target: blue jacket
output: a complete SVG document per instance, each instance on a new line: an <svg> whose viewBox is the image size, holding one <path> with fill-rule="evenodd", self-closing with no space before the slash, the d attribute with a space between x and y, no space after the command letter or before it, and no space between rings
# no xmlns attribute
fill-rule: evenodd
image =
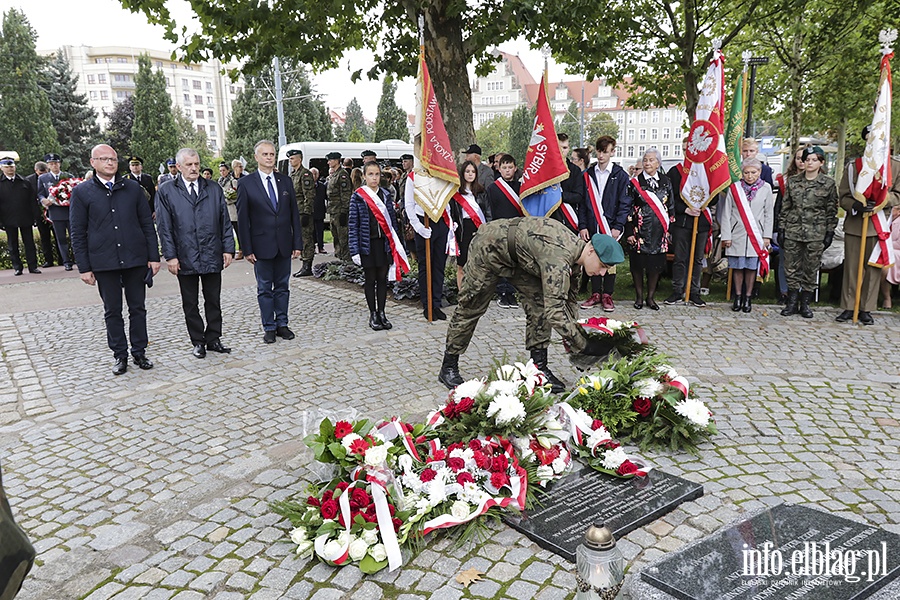
<svg viewBox="0 0 900 600"><path fill-rule="evenodd" d="M623 168L612 162L611 171L604 188L601 203L601 208L611 229L624 231L627 218L631 211L632 205L632 199L628 193L629 177ZM579 206L579 228L588 230L591 235L599 230L590 199L590 191L585 180L584 203ZM596 163L585 172L590 179L599 185L597 167Z"/></svg>
<svg viewBox="0 0 900 600"><path fill-rule="evenodd" d="M350 209L348 223L348 236L350 256L370 254L370 219L374 218L365 201L355 190L350 199ZM399 233L397 217L393 205L391 192L383 188L379 188L378 197L385 203L391 221L390 226ZM391 256L390 242L385 236L383 239L386 255Z"/></svg>
<svg viewBox="0 0 900 600"><path fill-rule="evenodd" d="M292 179L280 173L273 173L277 190L277 211L273 208L268 194L257 171L239 179L237 191L238 235L244 255L253 255L258 259L272 259L279 256L290 258L293 251L298 251L303 249L299 214Z"/></svg>
<svg viewBox="0 0 900 600"><path fill-rule="evenodd" d="M71 241L79 273L109 271L132 268L160 261L157 236L153 224L149 207L139 183L117 176L111 191L95 177L74 187L70 208Z"/></svg>
<svg viewBox="0 0 900 600"><path fill-rule="evenodd" d="M156 196L157 227L163 254L167 259L177 258L179 262L179 274L186 275L205 274L219 272L224 268L223 254L235 252L232 226L225 201L222 187L201 177L197 179L198 196L196 201L192 200L183 178L179 176L173 181L165 182L159 189Z"/></svg>

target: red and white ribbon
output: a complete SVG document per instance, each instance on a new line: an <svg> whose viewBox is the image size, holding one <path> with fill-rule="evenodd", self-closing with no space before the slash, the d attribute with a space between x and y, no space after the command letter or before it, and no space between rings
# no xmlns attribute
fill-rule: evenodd
<svg viewBox="0 0 900 600"><path fill-rule="evenodd" d="M751 212L749 200L747 198L740 182L732 182L730 188L732 199L746 231L750 242L759 258L759 263L758 272L761 277L765 278L769 271L769 254L764 245L762 231L758 222Z"/></svg>
<svg viewBox="0 0 900 600"><path fill-rule="evenodd" d="M524 216L524 213L522 205L518 195L504 179L498 178L496 181L498 188L517 211L520 216Z"/></svg>
<svg viewBox="0 0 900 600"><path fill-rule="evenodd" d="M402 423L395 416L392 420L384 423L378 427L378 432L384 436L386 440L393 440L399 437L404 447L413 459L422 462L419 454L415 447L415 444L411 435L405 431Z"/></svg>
<svg viewBox="0 0 900 600"><path fill-rule="evenodd" d="M458 192L453 196L453 200L457 202L475 226L476 229L485 223L486 219L482 210L475 200L474 195L470 198Z"/></svg>
<svg viewBox="0 0 900 600"><path fill-rule="evenodd" d="M362 186L356 191L365 201L389 242L392 256L392 262L389 268L388 275L389 281L397 281L401 279L403 274L409 272L410 268L406 254L399 236L392 226L387 208L376 192L372 190L367 186Z"/></svg>
<svg viewBox="0 0 900 600"><path fill-rule="evenodd" d="M565 202L560 202L559 208L567 223L574 231L578 231L578 223L577 214L574 208L570 205Z"/></svg>
<svg viewBox="0 0 900 600"><path fill-rule="evenodd" d="M654 194L649 193L640 186L639 180L635 177L630 180L638 193L650 207L657 217L662 225L664 232L668 232L670 218L667 209L660 199Z"/></svg>
<svg viewBox="0 0 900 600"><path fill-rule="evenodd" d="M687 379L681 376L676 376L668 382L670 386L674 387L683 393L684 397L687 398L689 391L689 383Z"/></svg>
<svg viewBox="0 0 900 600"><path fill-rule="evenodd" d="M584 172L584 176L591 209L598 224L599 232L607 235L611 235L611 228L602 210L602 195L598 184L590 174L590 170Z"/></svg>
<svg viewBox="0 0 900 600"><path fill-rule="evenodd" d="M871 266L884 268L893 265L896 260L893 244L890 242L891 230L891 221L886 218L884 211L880 211L872 214L871 221L877 235L877 242L869 258L868 263Z"/></svg>

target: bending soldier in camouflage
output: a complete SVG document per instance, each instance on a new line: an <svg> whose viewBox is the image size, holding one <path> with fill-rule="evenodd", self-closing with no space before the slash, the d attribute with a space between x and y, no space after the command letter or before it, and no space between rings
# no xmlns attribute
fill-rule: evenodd
<svg viewBox="0 0 900 600"><path fill-rule="evenodd" d="M496 285L500 278L507 278L520 294L527 321L525 341L535 365L545 374L555 394L564 391L566 385L548 369L547 354L552 329L556 329L574 351L595 355L605 354L610 349L589 341L576 321L576 297L578 281L572 272L582 266L590 276L606 274L609 267L625 260L621 246L609 235L595 234L589 243L574 235L560 222L548 218L521 217L490 222L479 229L470 246L458 303L448 329L445 353L438 379L450 389L464 382L459 372L458 357L467 349L479 319L487 310L494 296Z"/></svg>
<svg viewBox="0 0 900 600"><path fill-rule="evenodd" d="M303 154L300 150L292 149L286 153L290 161L292 170L291 175L297 200L302 236L305 241L301 253L302 267L298 272L294 273L294 277L312 276L312 265L315 254L315 235L312 215L315 196L315 181L311 172L302 165Z"/></svg>
<svg viewBox="0 0 900 600"><path fill-rule="evenodd" d="M336 257L340 260L349 262L351 258L349 253L348 222L351 196L353 191L349 174L340 164L341 156L340 152L331 152L326 155L330 171L327 182L328 211L330 215L330 225Z"/></svg>

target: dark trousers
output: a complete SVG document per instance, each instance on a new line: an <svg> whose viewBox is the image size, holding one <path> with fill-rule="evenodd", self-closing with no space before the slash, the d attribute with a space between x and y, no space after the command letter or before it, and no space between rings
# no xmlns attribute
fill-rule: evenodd
<svg viewBox="0 0 900 600"><path fill-rule="evenodd" d="M255 274L257 281L257 292L262 324L265 331L274 331L277 327L288 326L289 286L291 271L291 257L278 257L271 259L258 259L255 265Z"/></svg>
<svg viewBox="0 0 900 600"><path fill-rule="evenodd" d="M94 272L99 292L104 304L104 317L106 325L108 345L117 359L128 357L128 339L126 339L122 312L123 304L122 300L123 290L129 313L129 336L131 344L131 354L135 356L144 355L148 342L145 301L146 291L144 278L148 266L141 266L128 269Z"/></svg>
<svg viewBox="0 0 900 600"><path fill-rule="evenodd" d="M58 251L54 250L55 246L53 239L51 224L46 221L41 217L36 225L38 230L40 238L42 252L44 257L44 261L51 266L56 262L62 263L61 259L57 261L54 257L56 255L58 258Z"/></svg>
<svg viewBox="0 0 900 600"><path fill-rule="evenodd" d="M186 325L192 345L212 343L220 339L222 330L222 316L220 298L222 277L220 272L203 274L178 275L178 279ZM199 307L199 295L201 283L202 288L206 321L205 330Z"/></svg>
<svg viewBox="0 0 900 600"><path fill-rule="evenodd" d="M56 237L59 254L63 264L68 265L73 264L74 261L70 258L69 248L70 232L69 220L57 220L52 222L53 229Z"/></svg>
<svg viewBox="0 0 900 600"><path fill-rule="evenodd" d="M669 228L672 239L672 250L674 254L672 281L673 294L683 295L685 290L691 245L691 239L692 229L673 226ZM705 255L705 246L709 231L698 231L694 249L691 291L690 298L699 298L702 269L702 262Z"/></svg>
<svg viewBox="0 0 900 600"><path fill-rule="evenodd" d="M235 238L237 240L236 247L237 250L240 250L240 242L238 234L238 225L237 221L231 221Z"/></svg>
<svg viewBox="0 0 900 600"><path fill-rule="evenodd" d="M616 273L609 273L605 275L590 276L591 290L592 294L594 293L607 294L612 295L614 291Z"/></svg>
<svg viewBox="0 0 900 600"><path fill-rule="evenodd" d="M6 228L9 255L10 255L13 268L19 270L23 270L23 265L21 259L19 243L19 235L21 235L25 248L26 261L29 269L33 269L37 268L37 259L36 248L33 237L33 227L30 225L25 227L14 227L10 226Z"/></svg>
<svg viewBox="0 0 900 600"><path fill-rule="evenodd" d="M324 246L324 232L325 228L324 219L314 219L314 230L315 242L318 249L322 250Z"/></svg>
<svg viewBox="0 0 900 600"><path fill-rule="evenodd" d="M444 277L444 271L447 259L446 248L449 230L444 220L430 222L431 234L430 243L431 265L432 299L432 308L440 308L442 304ZM418 266L418 279L420 295L423 308L427 308L427 284L426 253L426 240L417 234L415 237ZM419 220L424 223L423 217Z"/></svg>

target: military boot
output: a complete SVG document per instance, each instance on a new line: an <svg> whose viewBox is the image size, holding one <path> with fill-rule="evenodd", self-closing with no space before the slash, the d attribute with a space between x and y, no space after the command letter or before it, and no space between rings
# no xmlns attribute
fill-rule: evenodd
<svg viewBox="0 0 900 600"><path fill-rule="evenodd" d="M564 392L566 388L565 383L556 377L548 367L548 350L545 348L541 349L534 349L530 351L531 358L535 365L545 376L547 380L551 385L551 392L557 394Z"/></svg>
<svg viewBox="0 0 900 600"><path fill-rule="evenodd" d="M450 389L452 389L464 382L459 371L458 363L459 355L445 352L438 380Z"/></svg>
<svg viewBox="0 0 900 600"><path fill-rule="evenodd" d="M294 274L294 277L305 277L313 275L312 268L313 259L307 259L307 260L303 260L301 270Z"/></svg>
<svg viewBox="0 0 900 600"><path fill-rule="evenodd" d="M796 290L789 290L788 295L786 302L785 308L781 312L781 316L790 316L798 313L798 296L799 292Z"/></svg>
<svg viewBox="0 0 900 600"><path fill-rule="evenodd" d="M808 291L803 291L800 295L800 305L799 312L801 317L809 319L813 317L813 313L809 305L812 298L813 293Z"/></svg>

